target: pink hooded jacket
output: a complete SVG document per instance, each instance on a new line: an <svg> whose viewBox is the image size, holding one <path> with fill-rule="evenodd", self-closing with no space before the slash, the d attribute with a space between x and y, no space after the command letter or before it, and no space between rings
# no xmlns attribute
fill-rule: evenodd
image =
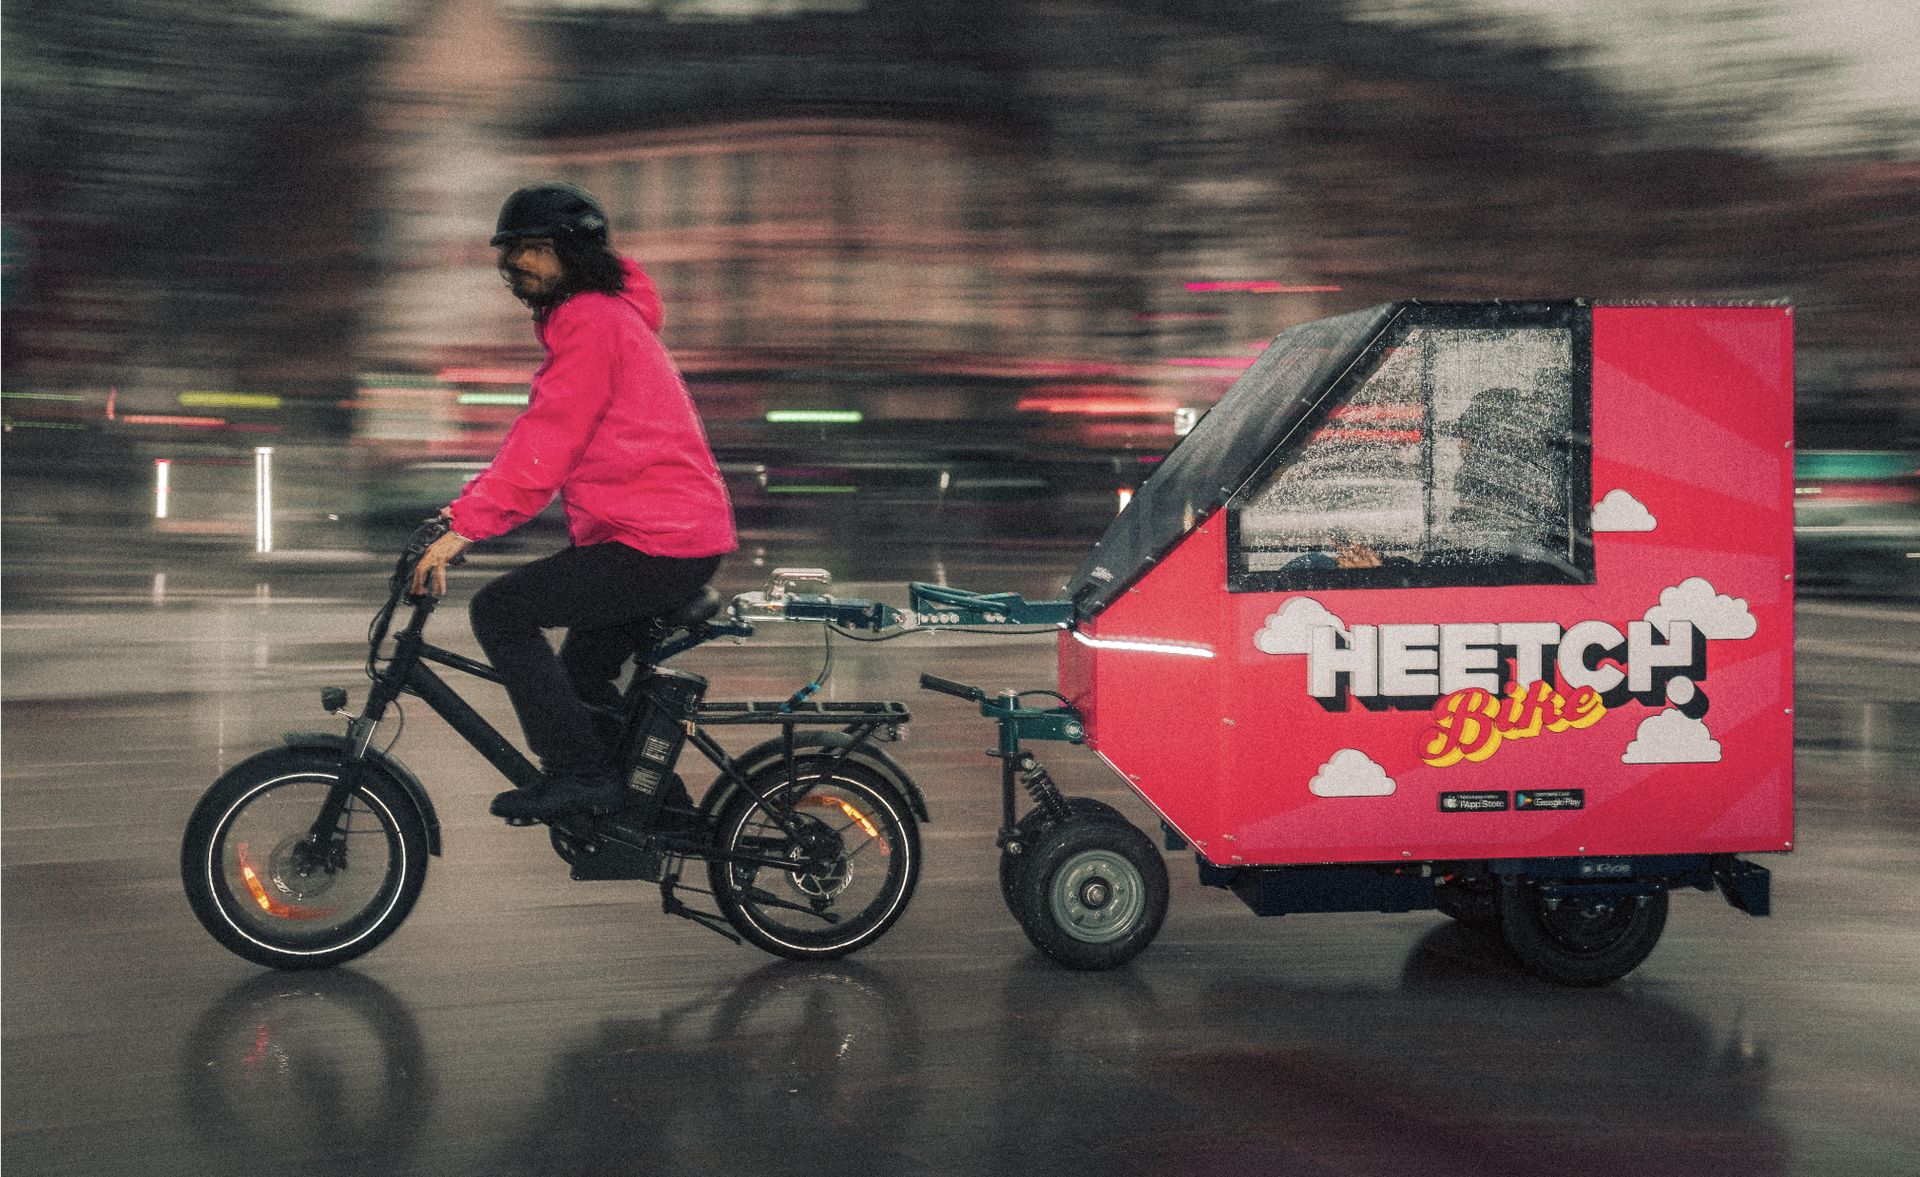
<svg viewBox="0 0 1920 1177"><path fill-rule="evenodd" d="M737 547L729 497L684 382L656 333L662 322L661 304L650 280L635 262L622 258L627 283L618 296L585 291L564 300L535 331L548 355L533 377L528 407L515 419L490 466L468 482L451 505L452 529L472 541L496 537L536 516L558 494L564 503L570 537L577 547L615 540L657 557L702 557L728 553Z"/></svg>

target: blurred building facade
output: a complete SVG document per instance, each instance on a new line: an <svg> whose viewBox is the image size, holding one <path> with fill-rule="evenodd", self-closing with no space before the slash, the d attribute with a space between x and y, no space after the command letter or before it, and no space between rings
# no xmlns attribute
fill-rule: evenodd
<svg viewBox="0 0 1920 1177"><path fill-rule="evenodd" d="M1852 355L1838 381L1899 386L1920 358L1850 282L1870 272L1879 291L1916 285L1912 253L1881 234L1834 239L1834 224L1905 224L1886 182L1825 168L1811 190L1795 168L1746 151L1672 148L1552 49L1349 22L1335 6L1095 0L960 4L937 0L875 0L862 10L733 23L682 23L659 11L545 15L496 9L492 19L546 68L537 95L510 66L495 71L496 91L521 107L503 151L521 178L562 174L609 200L621 246L648 265L668 302L669 340L695 377L847 370L1058 378L1072 372L1152 405L1207 403L1275 330L1318 316L1395 297L1793 298L1820 319L1803 323L1802 345ZM490 260L478 242L505 183L472 183L464 220L443 209L441 242L411 242L402 259L430 252L446 285L437 359L499 347L503 339L458 327ZM411 39L426 53L474 45L444 14L488 10L484 0L429 3ZM484 99L418 123L459 137ZM429 170L495 180L474 152L472 165ZM413 359L426 359L434 329L423 319Z"/></svg>
<svg viewBox="0 0 1920 1177"><path fill-rule="evenodd" d="M499 0L416 0L390 26L324 31L253 0L209 8L176 0L106 0L78 15L45 0L9 5L9 247L8 382L78 397L97 419L110 393L151 412L192 387L268 392L313 412L257 427L349 432L430 456L482 457L505 424L538 350L484 243L501 197L519 182L559 174L609 201L620 247L645 263L667 300L667 335L722 446L747 465L879 451L939 463L973 452L1089 456L1124 485L1174 440L1175 410L1204 408L1286 325L1402 297L1792 298L1800 308L1802 444L1920 444L1920 349L1896 312L1920 293L1913 161L1898 156L1786 159L1730 147L1684 145L1560 44L1479 33L1469 20L1402 27L1359 20L1344 0L1289 5L1247 0L873 0L858 9L736 21L677 21L670 9L546 9ZM859 428L770 429L774 409L860 413Z"/></svg>

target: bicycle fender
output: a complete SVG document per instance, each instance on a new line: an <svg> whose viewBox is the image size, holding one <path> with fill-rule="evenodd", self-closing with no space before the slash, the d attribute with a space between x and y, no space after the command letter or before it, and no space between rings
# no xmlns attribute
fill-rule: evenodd
<svg viewBox="0 0 1920 1177"><path fill-rule="evenodd" d="M425 828L428 852L434 856L441 856L441 832L436 810L421 781L412 771L396 758L370 747L365 757L381 771L400 784L414 804ZM314 731L288 731L282 737L284 745L295 748L321 748L346 752L351 752L351 744L347 737L338 733Z"/></svg>
<svg viewBox="0 0 1920 1177"><path fill-rule="evenodd" d="M895 784L904 795L916 817L922 822L931 821L925 800L918 786L899 764L883 750L868 741L848 755L847 759L861 764ZM780 761L784 754L785 742L783 737L774 737L762 742L734 759L741 777L750 777L756 772ZM854 742L852 736L835 730L794 735L793 746L796 752L814 748L844 748ZM711 804L703 806L710 812L717 812L733 789L738 788L722 772L710 789Z"/></svg>

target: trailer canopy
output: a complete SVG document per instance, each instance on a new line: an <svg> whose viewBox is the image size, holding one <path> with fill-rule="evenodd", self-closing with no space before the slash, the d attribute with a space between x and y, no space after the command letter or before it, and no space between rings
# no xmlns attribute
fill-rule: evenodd
<svg viewBox="0 0 1920 1177"><path fill-rule="evenodd" d="M1590 486L1590 307L1583 302L1442 303L1405 301L1304 324L1282 332L1174 450L1113 522L1068 585L1079 619L1090 619L1146 574L1197 527L1226 508L1229 591L1591 582L1592 549L1586 509Z"/></svg>

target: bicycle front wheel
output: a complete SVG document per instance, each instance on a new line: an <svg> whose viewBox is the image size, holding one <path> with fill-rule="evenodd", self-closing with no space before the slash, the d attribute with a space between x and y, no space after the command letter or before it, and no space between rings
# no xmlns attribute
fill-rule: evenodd
<svg viewBox="0 0 1920 1177"><path fill-rule="evenodd" d="M822 959L842 956L878 939L904 912L920 873L919 831L905 798L879 775L859 764L803 761L789 784L786 764L770 765L749 779L750 789L735 792L718 813L716 857L709 863L709 877L720 910L745 939L771 954L798 959Z"/></svg>
<svg viewBox="0 0 1920 1177"><path fill-rule="evenodd" d="M313 826L345 767L340 753L311 749L283 749L264 753L237 766L205 793L189 821L182 847L182 877L189 903L203 926L225 947L247 960L282 969L324 968L358 957L383 942L409 913L424 883L427 835L417 809L402 788L374 769L350 795L335 828L315 839Z"/></svg>

